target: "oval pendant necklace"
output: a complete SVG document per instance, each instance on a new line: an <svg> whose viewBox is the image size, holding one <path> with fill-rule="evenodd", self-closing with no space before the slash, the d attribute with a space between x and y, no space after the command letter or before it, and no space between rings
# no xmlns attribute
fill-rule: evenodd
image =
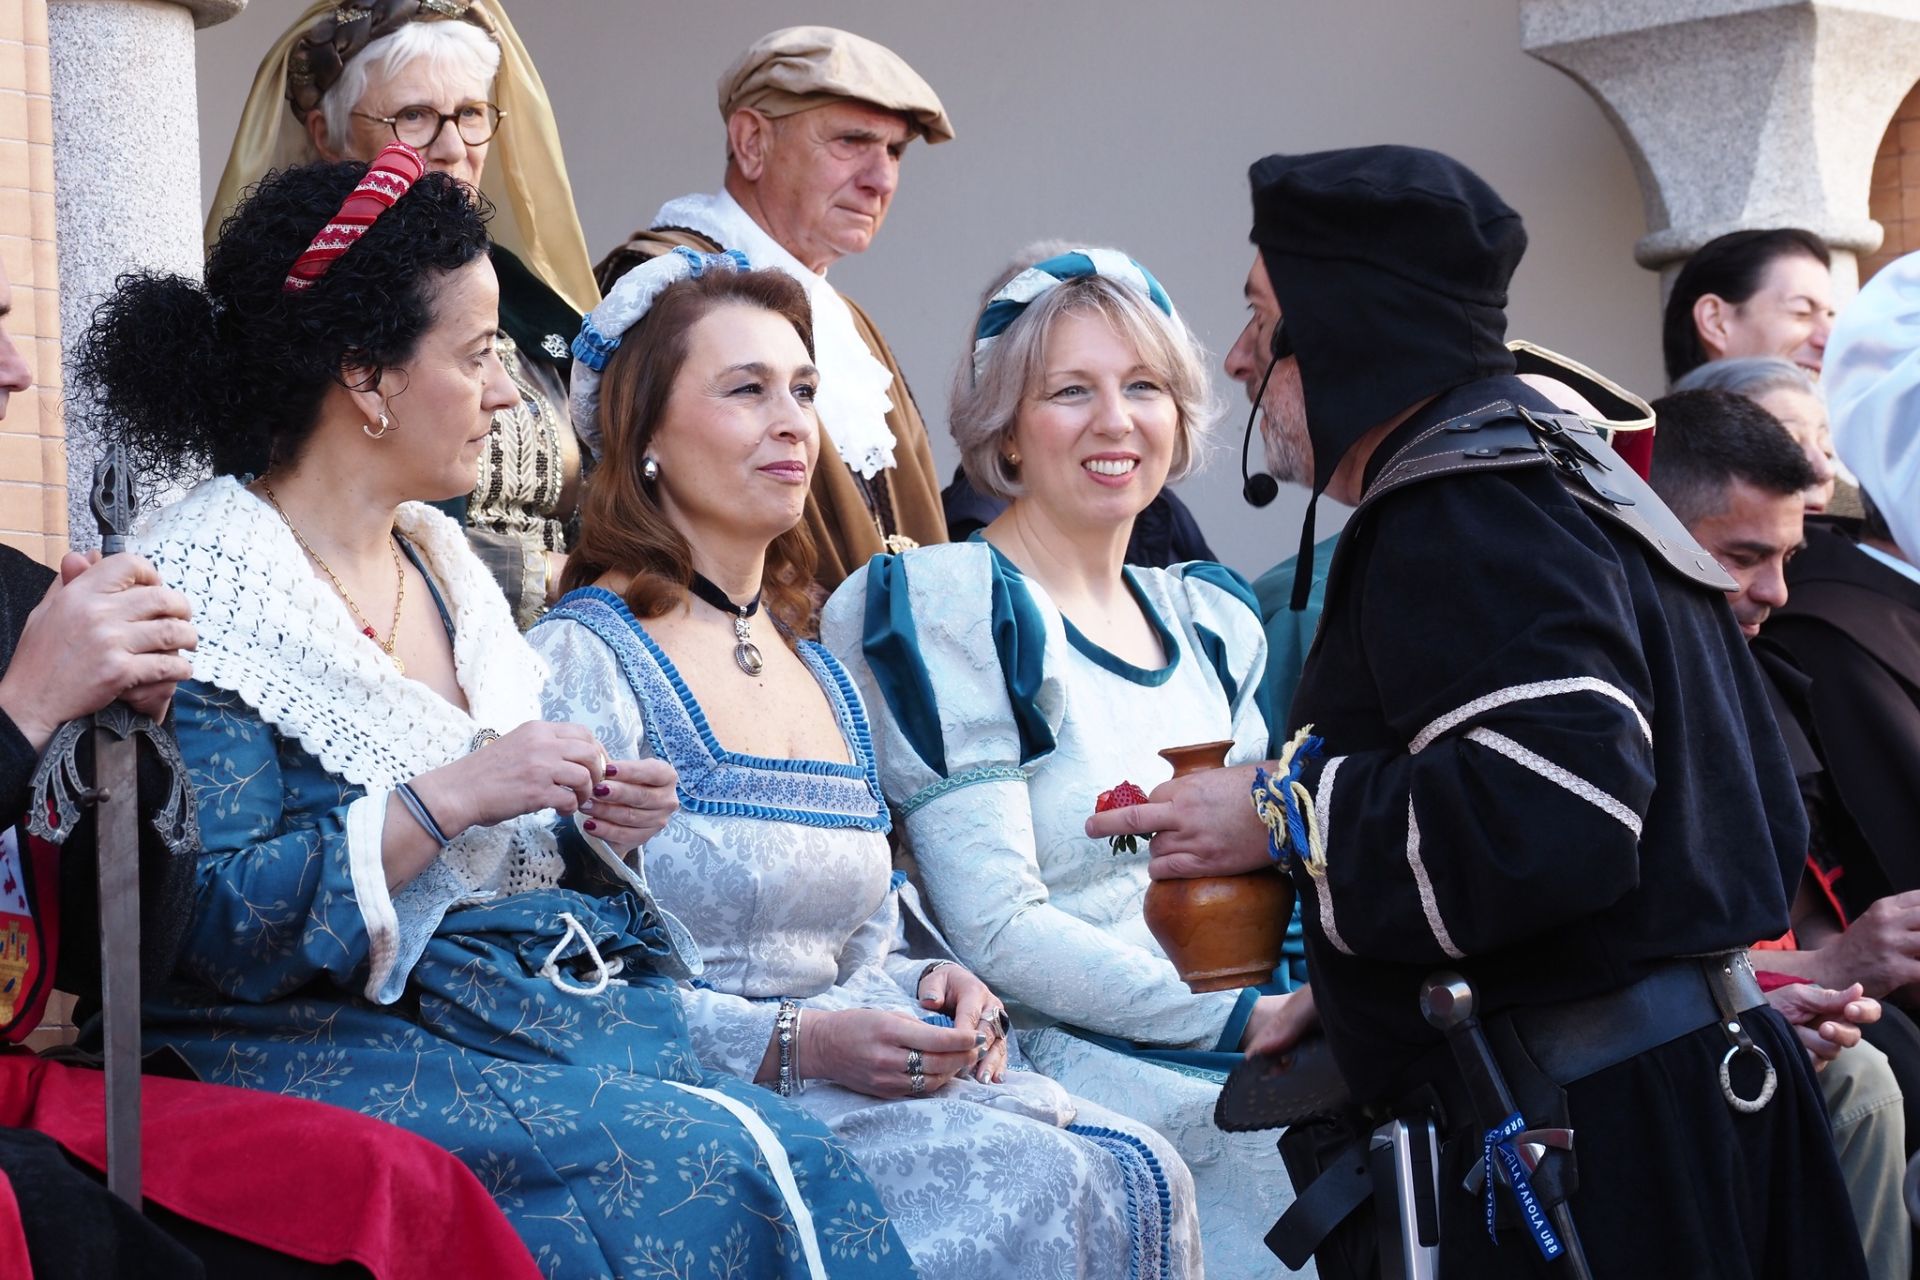
<svg viewBox="0 0 1920 1280"><path fill-rule="evenodd" d="M750 619L758 612L762 594L756 593L750 602L744 605L734 603L718 585L694 570L689 587L693 594L715 609L731 614L736 641L733 650L733 657L738 667L749 677L757 677L763 672L764 662L761 652L750 637Z"/></svg>

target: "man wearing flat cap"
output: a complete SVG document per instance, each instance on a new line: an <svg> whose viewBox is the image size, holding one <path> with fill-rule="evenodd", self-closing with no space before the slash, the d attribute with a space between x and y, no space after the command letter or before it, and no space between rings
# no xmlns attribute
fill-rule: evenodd
<svg viewBox="0 0 1920 1280"><path fill-rule="evenodd" d="M873 555L946 540L941 495L925 427L900 368L868 315L826 282L826 271L839 257L866 251L883 222L898 184L902 153L916 136L934 144L953 138L953 129L935 92L897 53L863 37L825 26L800 26L774 31L749 46L719 80L719 107L727 130L728 158L722 191L682 197L664 204L651 223L600 262L595 271L603 292L631 267L680 246L703 252L742 250L754 267L783 269L806 286L812 306L817 363L822 375L816 403L824 438L805 518L819 554L818 583L828 592Z"/></svg>
<svg viewBox="0 0 1920 1280"><path fill-rule="evenodd" d="M1286 724L1303 738L1259 777L1228 769L1166 785L1146 805L1094 818L1089 832L1127 819L1151 831L1156 878L1225 874L1283 861L1298 888L1318 1017L1355 1099L1377 1108L1413 1107L1439 1117L1442 1276L1573 1275L1581 1249L1595 1277L1863 1276L1866 1272L1805 1050L1761 994L1744 947L1783 931L1808 832L1765 694L1723 593L1730 580L1593 428L1521 380L1505 343L1507 285L1527 243L1520 219L1477 174L1435 152L1390 145L1265 159L1252 167L1255 261L1245 287L1270 461L1282 475L1356 508L1334 551L1321 622ZM1443 1030L1460 988L1427 985L1447 971L1469 983L1481 1029ZM1312 571L1311 505L1293 607L1301 608Z"/></svg>

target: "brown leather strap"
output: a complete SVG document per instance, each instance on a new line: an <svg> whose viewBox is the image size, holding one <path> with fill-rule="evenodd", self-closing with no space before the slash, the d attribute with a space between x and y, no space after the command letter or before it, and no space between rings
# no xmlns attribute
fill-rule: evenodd
<svg viewBox="0 0 1920 1280"><path fill-rule="evenodd" d="M1631 534L1680 576L1719 593L1735 590L1738 586L1645 482L1609 447L1597 426L1575 415L1529 409L1502 398L1429 426L1389 458L1357 507L1355 516L1388 494L1409 485L1456 474L1546 465L1576 500Z"/></svg>

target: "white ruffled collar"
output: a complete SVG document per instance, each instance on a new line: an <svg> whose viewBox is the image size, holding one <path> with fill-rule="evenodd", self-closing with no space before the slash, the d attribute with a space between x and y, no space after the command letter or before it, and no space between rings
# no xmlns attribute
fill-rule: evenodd
<svg viewBox="0 0 1920 1280"><path fill-rule="evenodd" d="M731 194L725 191L685 196L666 203L654 217L653 229L683 228L705 235L725 248L744 251L752 268L777 268L796 278L807 290L811 306L817 362L822 376L815 403L822 424L846 465L866 479L894 466L895 439L886 418L891 409L892 372L875 356L860 335L848 305L821 274L807 268L757 224Z"/></svg>
<svg viewBox="0 0 1920 1280"><path fill-rule="evenodd" d="M368 789L385 789L463 756L482 727L502 733L541 716L540 693L548 670L514 626L508 606L455 522L423 503L402 504L395 523L437 583L452 619L455 674L471 708L464 712L418 681L404 677L358 627L336 594L316 575L286 525L270 507L231 477L215 477L145 521L134 542L167 581L192 598L199 641L193 660L193 678L231 690L283 734L298 740L329 772Z"/></svg>

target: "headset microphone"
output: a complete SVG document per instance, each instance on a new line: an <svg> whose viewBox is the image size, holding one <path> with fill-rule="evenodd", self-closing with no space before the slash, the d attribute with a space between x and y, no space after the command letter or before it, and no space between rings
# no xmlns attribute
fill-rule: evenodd
<svg viewBox="0 0 1920 1280"><path fill-rule="evenodd" d="M1255 508L1262 508L1274 501L1279 491L1279 483L1265 471L1253 475L1249 473L1248 462L1251 439L1268 383L1279 361L1294 353L1284 325L1277 323L1270 340L1271 359L1254 399L1243 440L1241 463L1243 478L1243 500Z"/></svg>

